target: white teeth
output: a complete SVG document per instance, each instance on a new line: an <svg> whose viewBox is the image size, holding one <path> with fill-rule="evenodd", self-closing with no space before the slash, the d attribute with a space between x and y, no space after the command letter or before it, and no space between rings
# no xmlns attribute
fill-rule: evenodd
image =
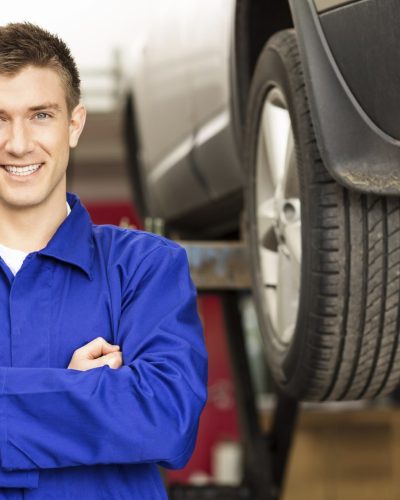
<svg viewBox="0 0 400 500"><path fill-rule="evenodd" d="M15 167L17 166L7 165L3 165L4 169L9 173L19 176L26 176L31 174L37 171L41 165L42 164L34 164L30 165L24 166Z"/></svg>

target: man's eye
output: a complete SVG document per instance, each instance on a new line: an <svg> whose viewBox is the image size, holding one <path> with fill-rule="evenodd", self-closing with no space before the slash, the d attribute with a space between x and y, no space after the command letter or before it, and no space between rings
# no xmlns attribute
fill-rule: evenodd
<svg viewBox="0 0 400 500"><path fill-rule="evenodd" d="M50 117L50 115L49 114L44 112L40 112L35 115L37 119L42 120L44 120Z"/></svg>

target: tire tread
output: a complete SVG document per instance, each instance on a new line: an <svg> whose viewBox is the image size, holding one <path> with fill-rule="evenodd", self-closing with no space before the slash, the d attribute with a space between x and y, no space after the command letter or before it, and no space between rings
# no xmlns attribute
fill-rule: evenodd
<svg viewBox="0 0 400 500"><path fill-rule="evenodd" d="M391 392L400 380L400 344L399 340L400 320L400 199L350 191L336 182L326 168L321 158L313 128L296 36L294 30L286 30L273 36L265 47L257 65L250 98L249 120L253 117L265 85L262 79L272 53L277 54L285 67L291 93L294 111L291 116L296 135L297 157L301 184L303 239L307 234L308 248L303 242L303 258L307 276L302 279L299 314L295 334L296 353L283 355L270 340L268 328L262 327L269 349L267 353L272 371L279 385L294 397L310 400L348 400L374 397ZM263 311L261 306L262 296L255 290L259 314Z"/></svg>

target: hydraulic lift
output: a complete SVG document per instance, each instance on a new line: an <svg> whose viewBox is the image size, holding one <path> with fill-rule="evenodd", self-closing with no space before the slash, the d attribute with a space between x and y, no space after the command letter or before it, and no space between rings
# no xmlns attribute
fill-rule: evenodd
<svg viewBox="0 0 400 500"><path fill-rule="evenodd" d="M222 301L236 395L236 402L239 416L244 456L244 477L242 485L238 487L207 486L203 487L183 486L173 486L169 492L169 500L210 500L214 499L225 500L280 500L287 463L298 414L298 402L281 393L276 393L276 402L270 430L266 433L262 429L245 343L244 331L239 303L242 293L250 290L250 276L245 244L241 242L178 242L187 250L192 276L199 293L209 292L218 293Z"/></svg>

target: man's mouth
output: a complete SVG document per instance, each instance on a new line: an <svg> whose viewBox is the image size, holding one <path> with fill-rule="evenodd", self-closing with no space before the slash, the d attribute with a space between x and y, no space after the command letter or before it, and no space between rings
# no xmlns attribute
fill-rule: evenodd
<svg viewBox="0 0 400 500"><path fill-rule="evenodd" d="M26 176L30 175L34 173L40 168L42 164L40 163L36 163L38 164L22 165L1 165L2 169L3 168L10 174L18 176Z"/></svg>

